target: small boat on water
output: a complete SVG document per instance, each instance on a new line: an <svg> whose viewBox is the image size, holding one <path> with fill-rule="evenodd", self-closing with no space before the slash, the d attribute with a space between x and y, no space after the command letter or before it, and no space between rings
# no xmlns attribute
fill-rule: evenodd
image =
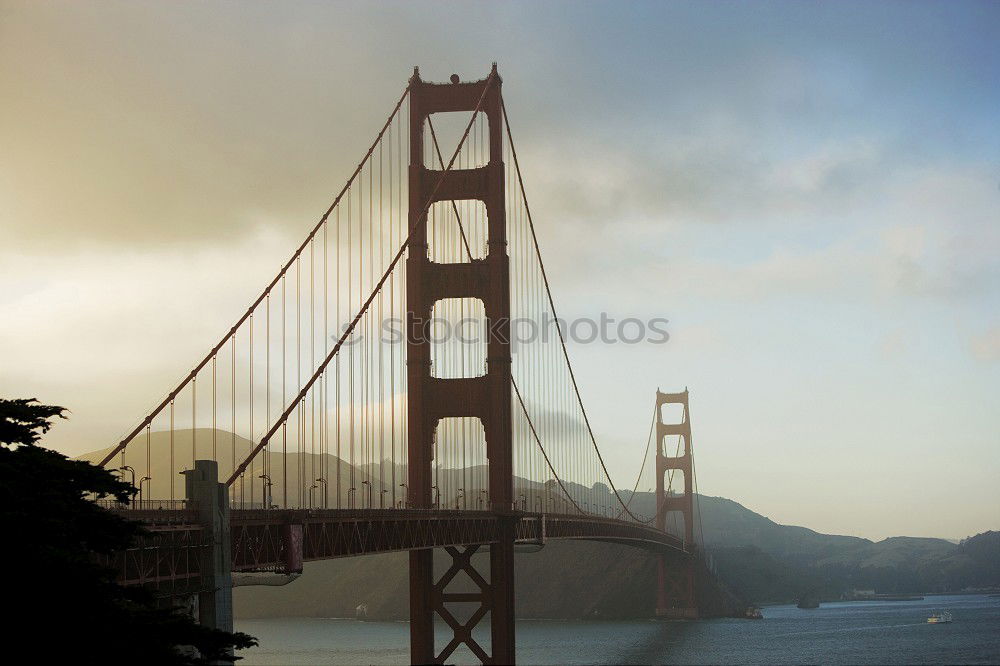
<svg viewBox="0 0 1000 666"><path fill-rule="evenodd" d="M755 606L751 606L746 608L744 616L747 619L763 619L763 615L761 609Z"/></svg>
<svg viewBox="0 0 1000 666"><path fill-rule="evenodd" d="M934 624L947 623L951 623L953 620L952 613L945 611L947 612L937 613L933 614L927 618L927 623Z"/></svg>

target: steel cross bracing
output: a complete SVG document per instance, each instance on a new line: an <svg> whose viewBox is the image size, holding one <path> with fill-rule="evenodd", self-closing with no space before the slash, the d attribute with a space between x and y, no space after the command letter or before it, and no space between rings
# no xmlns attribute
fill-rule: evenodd
<svg viewBox="0 0 1000 666"><path fill-rule="evenodd" d="M690 458L673 460L661 453L662 424L658 425L656 513L640 516L635 501L646 464L624 498L609 475L582 398L561 328L518 345L511 322L554 322L558 316L527 198L496 65L483 81L430 83L416 72L342 190L264 291L158 405L103 456L101 464L132 471L139 489L134 506L162 508L138 516L150 524L150 536L114 559L124 581L178 594L198 584L200 554L208 546L191 511L180 510L179 474L199 460L215 460L226 480L232 515L229 534L234 571L296 572L304 561L401 550L411 551L411 658L418 662L444 661L462 643L482 661L510 662L514 660L513 549L517 541L542 542L548 538L605 540L660 552L661 568L672 569L693 549ZM438 343L422 328L429 321L461 322L477 319L485 334L479 340ZM454 598L432 574L433 549L451 560L450 572L467 576L476 586L475 599ZM684 472L685 495L675 498L662 490L665 468ZM452 601L480 602L480 611L461 624L447 608ZM685 512L685 536L667 535L664 514L675 508ZM440 646L434 644L433 615L452 627L453 639ZM471 635L475 624L489 616L490 644L481 646ZM489 575L472 571L472 552L489 552ZM386 323L404 320L395 344L385 341ZM667 577L660 573L661 600L689 597L688 593L666 594Z"/></svg>

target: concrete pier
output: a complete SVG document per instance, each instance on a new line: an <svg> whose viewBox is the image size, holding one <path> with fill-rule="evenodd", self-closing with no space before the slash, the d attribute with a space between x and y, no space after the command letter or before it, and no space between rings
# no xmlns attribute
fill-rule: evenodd
<svg viewBox="0 0 1000 666"><path fill-rule="evenodd" d="M211 460L196 460L194 470L185 470L185 497L198 510L200 522L203 526L206 544L202 551L200 566L203 591L198 596L198 621L204 626L231 632L233 628L230 522L228 492L226 486L218 481L218 462Z"/></svg>

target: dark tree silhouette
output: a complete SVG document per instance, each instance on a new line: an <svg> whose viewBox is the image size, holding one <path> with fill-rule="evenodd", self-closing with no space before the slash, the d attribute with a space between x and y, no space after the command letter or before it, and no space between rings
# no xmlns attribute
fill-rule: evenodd
<svg viewBox="0 0 1000 666"><path fill-rule="evenodd" d="M0 528L5 531L2 550L5 599L4 641L7 652L24 652L27 661L116 664L200 664L226 658L230 651L255 645L255 640L246 634L224 632L199 626L192 618L176 610L159 608L146 591L116 584L113 571L99 564L97 558L127 547L143 529L87 499L94 496L126 501L136 489L106 470L84 461L75 461L37 444L56 418L65 418L65 408L39 404L35 399L0 399Z"/></svg>

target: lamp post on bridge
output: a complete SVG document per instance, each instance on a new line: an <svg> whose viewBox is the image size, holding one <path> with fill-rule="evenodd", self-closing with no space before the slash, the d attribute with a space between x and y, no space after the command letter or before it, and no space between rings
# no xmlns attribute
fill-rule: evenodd
<svg viewBox="0 0 1000 666"><path fill-rule="evenodd" d="M124 465L119 468L119 471L126 471L130 472L131 476L131 485L135 488L136 475L135 470L132 466ZM131 498L134 499L136 491L133 491Z"/></svg>
<svg viewBox="0 0 1000 666"><path fill-rule="evenodd" d="M408 487L406 483L400 483L399 485L403 490L403 497L401 501L404 507L408 507Z"/></svg>
<svg viewBox="0 0 1000 666"><path fill-rule="evenodd" d="M465 508L465 488L459 488L456 497L456 505L455 507L457 511L460 507L459 506L459 500L462 499L462 508Z"/></svg>
<svg viewBox="0 0 1000 666"><path fill-rule="evenodd" d="M362 485L367 487L368 493L367 491L368 501L368 509L373 508L372 491L372 484L370 480L363 480Z"/></svg>
<svg viewBox="0 0 1000 666"><path fill-rule="evenodd" d="M352 486L348 491L348 509L354 509L354 499L356 488Z"/></svg>
<svg viewBox="0 0 1000 666"><path fill-rule="evenodd" d="M262 474L257 477L262 480L265 509L272 509L272 486L273 484L269 475L267 474Z"/></svg>
<svg viewBox="0 0 1000 666"><path fill-rule="evenodd" d="M432 485L431 487L435 494L434 507L436 509L440 509L440 490L437 485Z"/></svg>
<svg viewBox="0 0 1000 666"><path fill-rule="evenodd" d="M313 483L309 488L309 509L312 510L314 505L313 496L313 492L318 488L317 484Z"/></svg>
<svg viewBox="0 0 1000 666"><path fill-rule="evenodd" d="M328 483L326 479L322 477L315 479L316 483L322 483L324 488L323 503L323 508L328 508Z"/></svg>
<svg viewBox="0 0 1000 666"><path fill-rule="evenodd" d="M143 484L152 480L150 476L144 476L139 480L138 489L138 494L139 508L142 509L143 495Z"/></svg>

